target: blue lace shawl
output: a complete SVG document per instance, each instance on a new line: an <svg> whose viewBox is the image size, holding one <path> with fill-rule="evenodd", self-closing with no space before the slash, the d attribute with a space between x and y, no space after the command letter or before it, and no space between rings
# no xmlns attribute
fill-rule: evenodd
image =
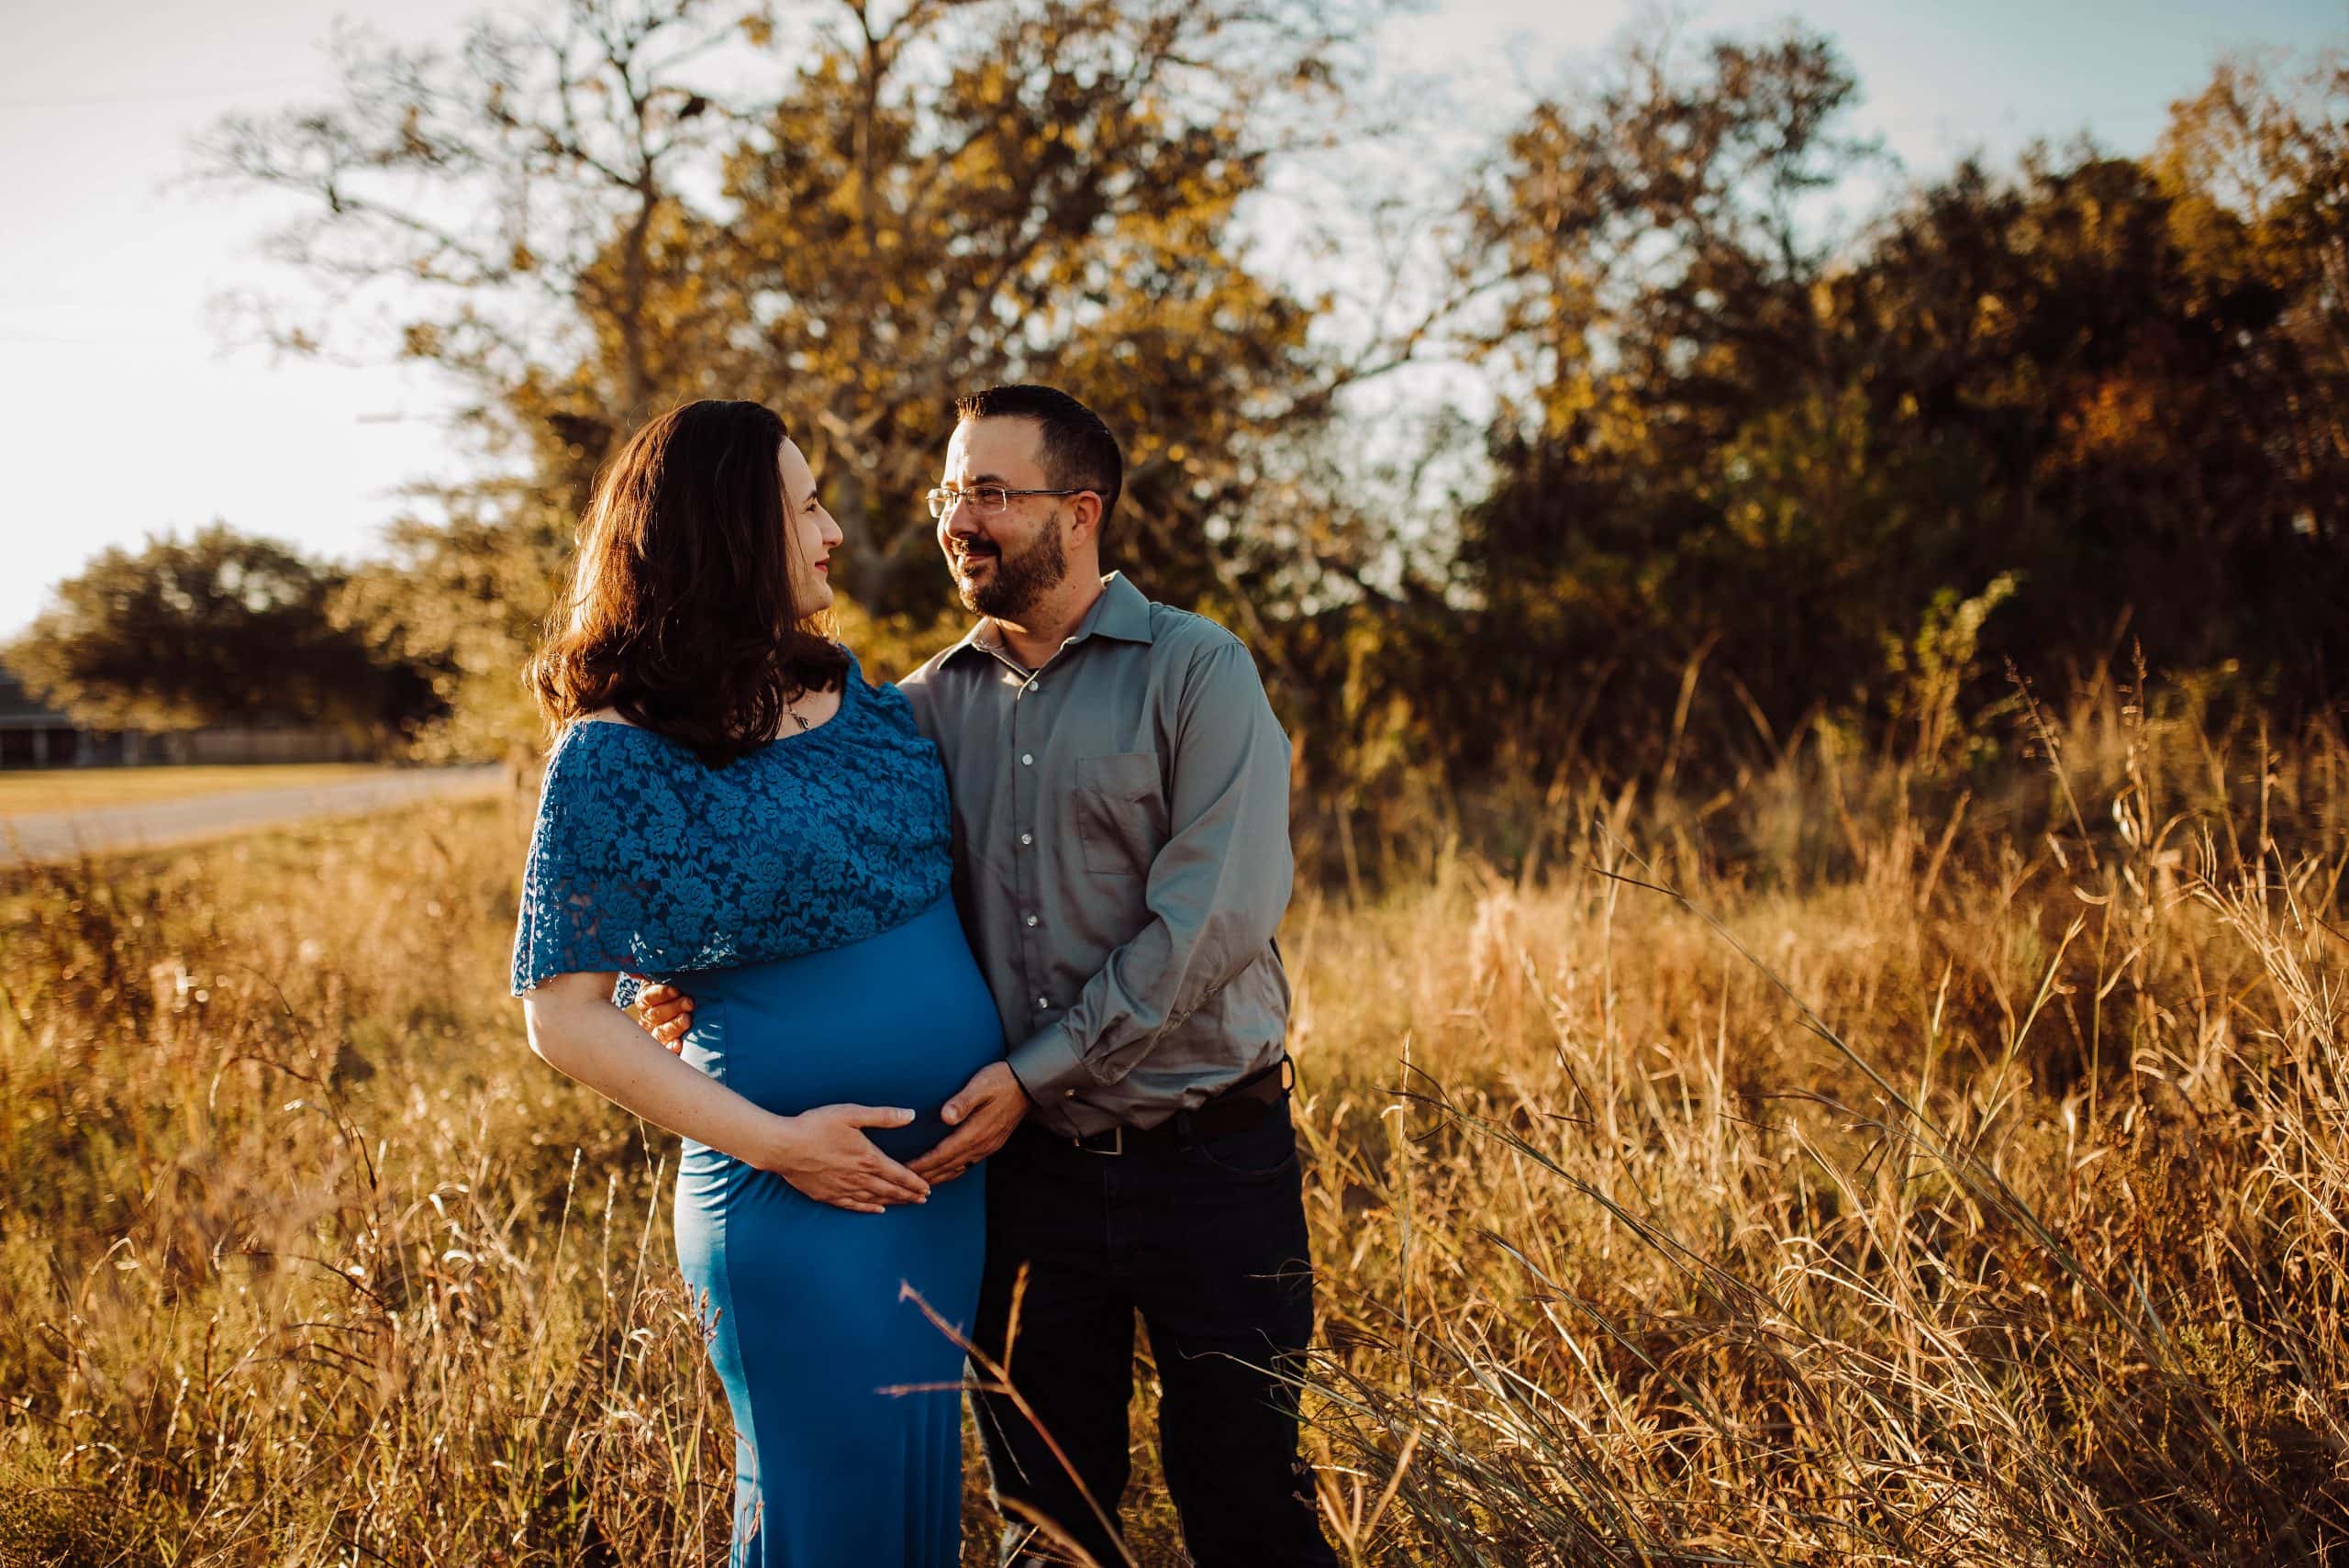
<svg viewBox="0 0 2349 1568"><path fill-rule="evenodd" d="M688 749L645 729L611 721L574 721L560 738L550 758L524 876L511 981L518 996L562 973L621 971L656 976L779 960L847 945L896 928L948 895L951 830L945 775L935 746L918 733L907 698L893 686L872 687L852 660L839 713L811 731L789 733L722 768L707 768Z"/></svg>

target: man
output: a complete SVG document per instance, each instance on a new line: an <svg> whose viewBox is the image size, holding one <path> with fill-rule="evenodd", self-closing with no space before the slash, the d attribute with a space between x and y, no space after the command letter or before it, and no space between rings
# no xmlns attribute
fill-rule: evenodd
<svg viewBox="0 0 2349 1568"><path fill-rule="evenodd" d="M981 617L967 636L900 683L947 764L953 804L956 898L1011 1046L942 1108L952 1133L912 1166L930 1182L952 1180L989 1156L987 1259L975 1338L1036 1416L1032 1424L999 1392L980 1396L980 1424L1005 1524L1003 1561L1018 1564L1069 1562L1030 1521L1046 1518L1103 1564L1119 1560L1114 1522L1128 1471L1133 1318L1141 1314L1161 1380L1161 1450L1189 1553L1201 1568L1330 1563L1297 1447L1294 1375L1311 1334L1307 1234L1284 1069L1288 987L1273 936L1289 895L1288 750L1245 646L1212 621L1149 601L1121 575L1102 576L1100 546L1122 484L1118 442L1089 408L1053 388L1007 385L963 397L931 513L964 605ZM677 1008L648 1017L665 1038L683 1029Z"/></svg>

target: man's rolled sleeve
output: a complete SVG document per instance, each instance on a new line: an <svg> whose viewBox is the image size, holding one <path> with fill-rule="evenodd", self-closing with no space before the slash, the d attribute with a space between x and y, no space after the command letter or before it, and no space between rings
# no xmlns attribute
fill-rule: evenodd
<svg viewBox="0 0 2349 1568"><path fill-rule="evenodd" d="M1098 1082L1086 1065L1078 1037L1063 1021L1038 1032L1008 1052L1008 1063L1030 1098L1041 1105L1066 1096Z"/></svg>

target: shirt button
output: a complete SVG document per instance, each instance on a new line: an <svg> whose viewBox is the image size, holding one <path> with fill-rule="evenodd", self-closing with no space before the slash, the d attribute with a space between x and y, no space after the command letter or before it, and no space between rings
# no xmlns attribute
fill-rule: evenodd
<svg viewBox="0 0 2349 1568"><path fill-rule="evenodd" d="M1032 833L1027 833L1023 832L1020 836L1019 841L1022 846L1031 846L1034 840Z"/></svg>
<svg viewBox="0 0 2349 1568"><path fill-rule="evenodd" d="M1039 997L1036 1004L1039 1010L1046 1010L1051 1006L1047 998Z"/></svg>
<svg viewBox="0 0 2349 1568"><path fill-rule="evenodd" d="M1021 760L1022 765L1032 765L1034 761L1032 753L1023 753Z"/></svg>
<svg viewBox="0 0 2349 1568"><path fill-rule="evenodd" d="M1074 1098L1076 1092L1074 1089L1071 1088L1063 1091L1064 1097L1069 1098Z"/></svg>
<svg viewBox="0 0 2349 1568"><path fill-rule="evenodd" d="M1032 914L1026 917L1025 922L1028 927L1034 928L1039 924L1039 917Z"/></svg>

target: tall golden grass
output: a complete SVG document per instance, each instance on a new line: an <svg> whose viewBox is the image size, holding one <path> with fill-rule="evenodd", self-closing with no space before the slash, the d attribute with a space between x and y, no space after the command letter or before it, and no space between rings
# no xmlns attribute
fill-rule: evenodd
<svg viewBox="0 0 2349 1568"><path fill-rule="evenodd" d="M1826 731L1714 798L1549 788L1509 807L1530 846L1505 877L1452 837L1386 838L1386 892L1300 895L1286 926L1324 1336L1306 1392L1329 1529L1352 1563L2263 1563L2328 1560L2349 1541L2349 1093L2340 1053L2349 975L2339 895L2349 851L2349 748L2153 719L2108 694L2024 728L2032 760L1861 757ZM732 1434L671 1266L665 1208L674 1146L530 1059L503 982L527 801L293 830L195 852L18 873L0 914L0 1563L665 1563L722 1561ZM1136 1561L1180 1561L1141 1420ZM974 1472L968 1561L988 1561Z"/></svg>

